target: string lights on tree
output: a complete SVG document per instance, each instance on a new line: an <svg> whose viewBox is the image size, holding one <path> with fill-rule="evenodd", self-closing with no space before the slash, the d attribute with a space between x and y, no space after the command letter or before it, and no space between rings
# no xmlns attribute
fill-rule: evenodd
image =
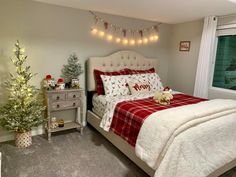
<svg viewBox="0 0 236 177"><path fill-rule="evenodd" d="M91 27L91 33L95 36L97 36L110 42L114 42L120 44L133 46L136 45L145 45L149 43L157 42L159 38L159 26L161 23L156 24L148 28L138 29L132 29L124 28L114 24L112 24L106 21L102 18L98 16L93 12L89 11L94 17L95 24Z"/></svg>

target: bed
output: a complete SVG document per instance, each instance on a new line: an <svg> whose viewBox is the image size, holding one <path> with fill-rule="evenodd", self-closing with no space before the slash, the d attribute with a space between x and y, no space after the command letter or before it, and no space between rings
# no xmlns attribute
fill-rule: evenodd
<svg viewBox="0 0 236 177"><path fill-rule="evenodd" d="M157 71L159 66L158 63L158 59L152 58L146 58L139 54L135 52L131 51L120 51L106 57L91 57L87 62L87 89L88 93L87 94L88 101L87 121L114 145L149 175L154 177L155 170L148 165L136 155L134 147L129 143L122 138L116 134L110 131L111 132L104 131L100 126L101 121L101 117L104 113L104 109L103 111L102 108L98 108L92 106L92 102L98 105L100 104L98 99L94 95L96 91L95 81L94 74L94 68L103 71L115 71L126 68L135 69L148 69L154 67ZM234 159L222 167L219 168L210 174L209 176L218 176L223 173L236 166L236 160ZM102 100L103 108L106 103L105 99Z"/></svg>

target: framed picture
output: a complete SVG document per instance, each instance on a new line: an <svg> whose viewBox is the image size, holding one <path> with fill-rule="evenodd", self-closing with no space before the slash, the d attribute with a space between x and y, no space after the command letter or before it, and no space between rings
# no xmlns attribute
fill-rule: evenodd
<svg viewBox="0 0 236 177"><path fill-rule="evenodd" d="M190 41L180 41L179 50L180 51L190 51Z"/></svg>

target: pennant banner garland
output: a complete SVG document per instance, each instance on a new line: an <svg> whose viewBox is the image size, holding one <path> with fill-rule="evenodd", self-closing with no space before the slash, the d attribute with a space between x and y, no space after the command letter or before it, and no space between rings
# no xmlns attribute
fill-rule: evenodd
<svg viewBox="0 0 236 177"><path fill-rule="evenodd" d="M120 44L127 45L132 45L130 46L136 45L149 44L147 43L157 42L159 38L158 31L159 33L159 25L162 23L159 23L148 28L138 29L130 29L124 28L114 24L112 24L106 21L102 18L98 16L93 12L89 11L94 17L95 22L93 26L91 28L91 33L99 37L107 40L108 41L113 41Z"/></svg>

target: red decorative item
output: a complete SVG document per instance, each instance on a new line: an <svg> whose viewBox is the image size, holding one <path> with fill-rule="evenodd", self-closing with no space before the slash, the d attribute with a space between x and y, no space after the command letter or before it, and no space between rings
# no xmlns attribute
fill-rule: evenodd
<svg viewBox="0 0 236 177"><path fill-rule="evenodd" d="M142 38L143 36L143 31L141 30L139 30L139 33Z"/></svg>
<svg viewBox="0 0 236 177"><path fill-rule="evenodd" d="M126 37L126 29L123 29L122 32L123 32L123 36Z"/></svg>
<svg viewBox="0 0 236 177"><path fill-rule="evenodd" d="M169 91L171 89L167 86L162 90L165 91Z"/></svg>
<svg viewBox="0 0 236 177"><path fill-rule="evenodd" d="M106 21L104 24L105 29L107 30L108 28L108 23Z"/></svg>
<svg viewBox="0 0 236 177"><path fill-rule="evenodd" d="M57 82L58 83L64 83L64 79L60 78L59 78Z"/></svg>
<svg viewBox="0 0 236 177"><path fill-rule="evenodd" d="M48 80L52 79L52 76L50 75L46 75L46 80Z"/></svg>

